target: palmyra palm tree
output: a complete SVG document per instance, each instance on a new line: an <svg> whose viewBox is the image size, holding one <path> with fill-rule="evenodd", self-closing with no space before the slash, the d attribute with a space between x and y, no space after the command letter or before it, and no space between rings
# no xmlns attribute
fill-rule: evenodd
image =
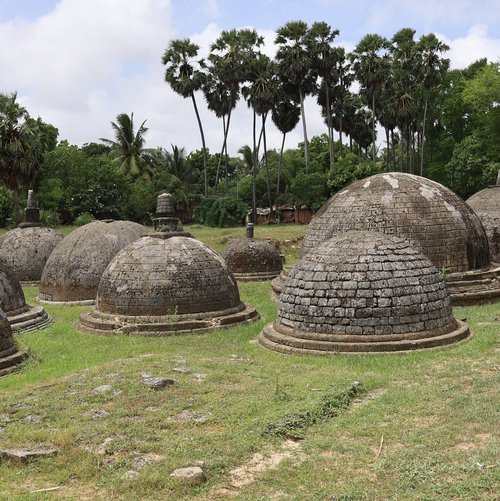
<svg viewBox="0 0 500 501"><path fill-rule="evenodd" d="M188 39L177 39L170 42L162 57L162 63L166 66L165 75L165 81L169 84L173 91L185 98L191 98L195 112L202 142L203 152L204 178L204 195L207 196L208 192L207 165L207 152L204 132L195 96L195 92L201 89L206 81L206 74L204 70L204 64L203 60L199 60L196 68L193 60L198 54L199 46L193 43Z"/></svg>

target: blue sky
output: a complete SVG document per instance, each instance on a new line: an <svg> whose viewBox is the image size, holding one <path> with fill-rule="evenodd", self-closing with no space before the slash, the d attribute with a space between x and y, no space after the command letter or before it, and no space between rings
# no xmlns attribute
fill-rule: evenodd
<svg viewBox="0 0 500 501"><path fill-rule="evenodd" d="M61 138L78 145L113 135L109 124L119 112L133 113L138 123L146 119L149 130L147 137L149 147L177 145L189 151L200 147L197 127L191 103L174 94L163 81L163 68L160 62L161 56L170 39L189 37L198 43L204 52L222 29L253 27L265 36L267 49L271 54L275 30L289 20L300 19L310 23L321 20L340 30L338 42L350 51L365 33L377 33L390 37L403 26L417 29L417 36L433 31L452 48L448 54L453 67L464 67L480 57L486 57L494 61L500 59L500 0L381 0L363 1L315 0L301 1L255 0L251 1L209 0L0 0L0 92L17 91L20 99L30 112L58 127ZM232 153L251 141L251 115L241 103L233 118L229 138L229 148ZM205 108L201 94L199 99L210 151L219 151L221 123ZM306 108L310 135L321 133L324 127L314 99L307 99ZM269 146L279 148L280 134L270 128ZM301 132L298 126L286 143L291 147L301 140Z"/></svg>

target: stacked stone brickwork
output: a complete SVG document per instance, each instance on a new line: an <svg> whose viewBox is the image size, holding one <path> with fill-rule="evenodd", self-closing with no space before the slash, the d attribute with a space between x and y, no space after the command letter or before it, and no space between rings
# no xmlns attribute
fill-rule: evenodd
<svg viewBox="0 0 500 501"><path fill-rule="evenodd" d="M0 377L19 369L20 364L27 356L27 351L20 351L17 346L12 335L12 331L8 321L3 311L0 308Z"/></svg>
<svg viewBox="0 0 500 501"><path fill-rule="evenodd" d="M261 281L270 280L277 276L282 269L283 258L276 248L271 244L264 240L250 238L240 239L235 239L230 240L227 248L222 256L226 261L231 271L237 280L242 281Z"/></svg>
<svg viewBox="0 0 500 501"><path fill-rule="evenodd" d="M50 318L42 307L32 307L26 304L24 293L20 283L4 261L0 258L0 309L6 314L12 330L17 331L23 331L40 329L46 326L50 322Z"/></svg>
<svg viewBox="0 0 500 501"><path fill-rule="evenodd" d="M40 300L47 302L63 302L67 304L83 304L94 303L98 285L103 272L111 260L120 250L146 233L146 228L139 224L128 221L114 221L94 221L75 230L63 239L50 255L44 268L40 282Z"/></svg>
<svg viewBox="0 0 500 501"><path fill-rule="evenodd" d="M470 208L452 191L437 183L415 175L394 172L385 174L378 174L352 184L329 199L316 214L307 229L301 252L302 257L335 233L352 230L373 230L411 240L415 246L423 252L438 269L445 269L450 273L487 268L491 265L487 239L479 219Z"/></svg>
<svg viewBox="0 0 500 501"><path fill-rule="evenodd" d="M92 332L114 332L152 334L197 331L253 320L258 317L256 310L241 303L236 282L223 259L215 252L197 240L188 237L170 236L166 233L157 233L138 240L119 252L106 269L99 284L96 309L80 316L80 329Z"/></svg>
<svg viewBox="0 0 500 501"><path fill-rule="evenodd" d="M468 328L454 321L448 288L439 272L425 256L408 241L375 232L350 231L336 235L308 253L290 273L279 299L278 317L274 324L266 326L259 339L264 346L287 353L303 353L324 354L340 352L399 352L442 345L462 339L469 334Z"/></svg>
<svg viewBox="0 0 500 501"><path fill-rule="evenodd" d="M493 262L500 264L500 184L489 187L475 194L468 199L467 203L474 211L478 216L482 223L489 241L491 256Z"/></svg>

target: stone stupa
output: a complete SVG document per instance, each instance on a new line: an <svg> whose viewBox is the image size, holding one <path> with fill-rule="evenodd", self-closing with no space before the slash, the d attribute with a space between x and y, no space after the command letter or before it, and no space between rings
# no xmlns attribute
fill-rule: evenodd
<svg viewBox="0 0 500 501"><path fill-rule="evenodd" d="M0 239L0 258L4 260L20 282L36 282L40 280L45 263L54 249L64 237L64 235L50 228L44 227L40 221L40 211L33 190L28 190L27 206L25 210L25 221L16 228L5 233Z"/></svg>
<svg viewBox="0 0 500 501"><path fill-rule="evenodd" d="M488 240L480 220L471 208L457 195L447 188L431 180L411 174L393 172L375 175L351 184L331 197L314 216L306 231L301 250L302 258L324 241L338 233L353 230L373 230L407 239L431 261L443 274L448 285L454 305L482 304L500 299L500 269L491 263ZM286 272L272 282L274 291L279 294L286 278Z"/></svg>
<svg viewBox="0 0 500 501"><path fill-rule="evenodd" d="M234 238L230 239L227 247L222 256L228 264L230 270L238 281L264 281L271 280L280 274L283 268L283 257L273 245L266 240L253 238L253 232L251 237L243 238Z"/></svg>
<svg viewBox="0 0 500 501"><path fill-rule="evenodd" d="M500 266L500 172L499 170L496 184L488 187L480 191L468 198L466 202L474 211L478 216L484 227L489 243L492 261L496 263Z"/></svg>
<svg viewBox="0 0 500 501"><path fill-rule="evenodd" d="M4 312L11 327L14 332L19 331L19 332L42 329L47 326L51 319L42 306L31 306L26 303L24 293L20 283L12 272L7 264L0 258L0 309Z"/></svg>
<svg viewBox="0 0 500 501"><path fill-rule="evenodd" d="M240 299L237 283L221 256L199 241L186 235L178 219L159 226L162 231L141 238L120 251L109 264L102 276L99 284L96 307L91 311L80 315L79 329L90 333L111 334L168 335L182 333L200 332L255 320L260 317L254 308L246 305Z"/></svg>
<svg viewBox="0 0 500 501"><path fill-rule="evenodd" d="M16 344L13 337L10 325L3 311L0 308L0 377L20 369L20 365L27 356L27 350L20 350Z"/></svg>
<svg viewBox="0 0 500 501"><path fill-rule="evenodd" d="M94 304L97 292L97 288L103 272L113 257L122 249L148 232L145 227L135 222L127 221L104 220L91 222L75 230L63 239L53 251L49 257L44 268L40 282L40 293L39 298L41 302L71 305Z"/></svg>
<svg viewBox="0 0 500 501"><path fill-rule="evenodd" d="M325 355L344 353L400 353L450 344L467 338L470 334L466 323L453 319L450 294L441 274L431 262L407 240L372 231L350 231L336 234L309 251L290 272L279 298L278 314L275 322L266 326L259 336L259 341L263 346L283 353Z"/></svg>

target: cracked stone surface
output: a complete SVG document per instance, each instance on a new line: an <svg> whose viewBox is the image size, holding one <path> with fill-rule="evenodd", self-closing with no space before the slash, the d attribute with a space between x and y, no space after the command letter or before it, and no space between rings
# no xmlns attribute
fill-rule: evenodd
<svg viewBox="0 0 500 501"><path fill-rule="evenodd" d="M394 173L379 174L353 183L330 198L316 214L309 225L304 238L301 251L302 258L327 239L337 233L352 230L367 230L376 231L410 240L416 248L422 251L438 269L446 268L450 273L486 268L490 266L490 259L486 234L476 214L460 197L440 184L412 174Z"/></svg>

